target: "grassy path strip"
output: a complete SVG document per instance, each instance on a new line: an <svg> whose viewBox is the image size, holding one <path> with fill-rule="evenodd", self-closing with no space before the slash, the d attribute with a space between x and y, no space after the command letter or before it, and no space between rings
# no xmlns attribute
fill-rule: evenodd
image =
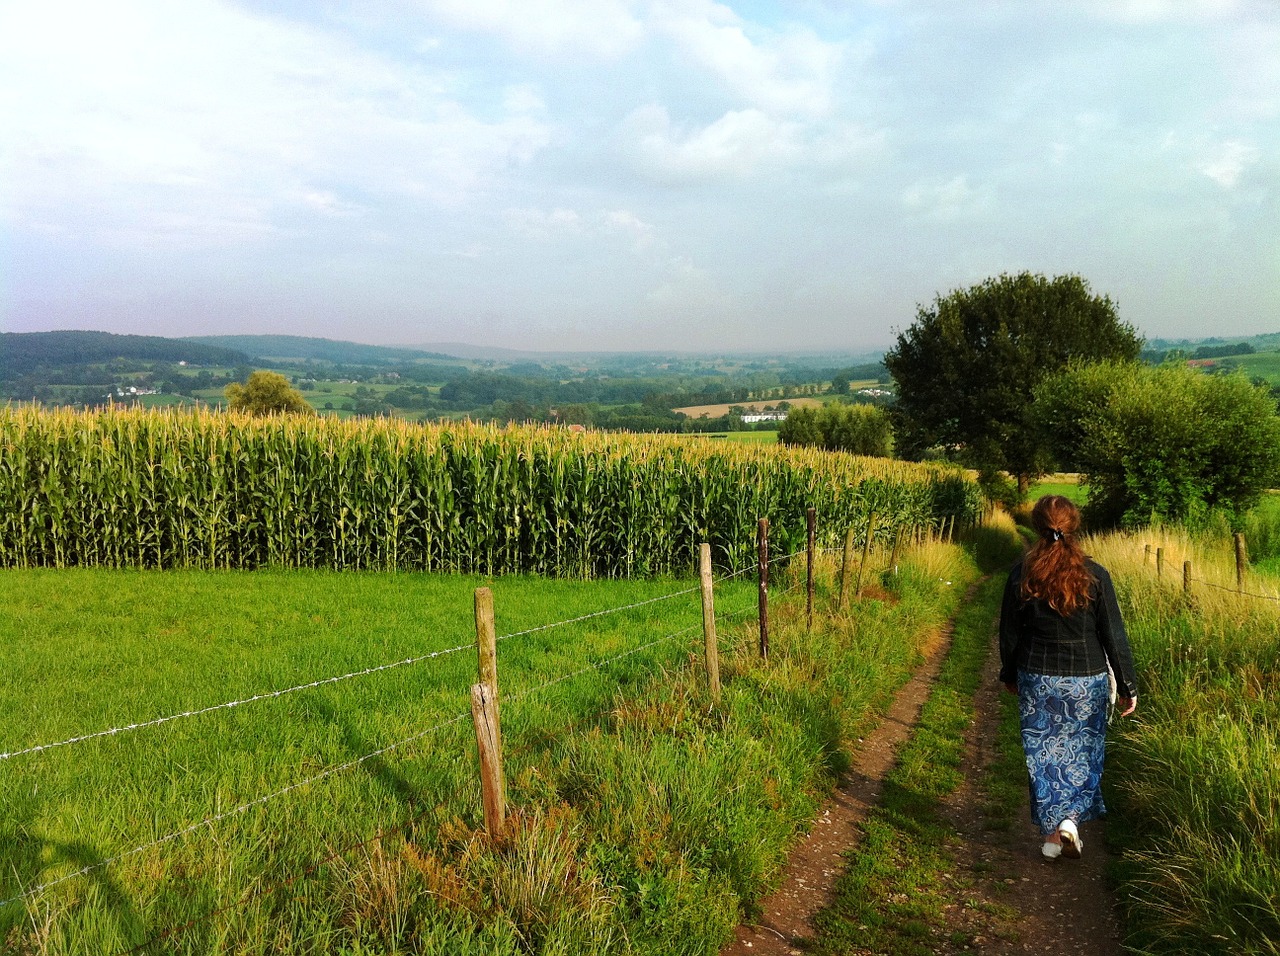
<svg viewBox="0 0 1280 956"><path fill-rule="evenodd" d="M947 945L962 949L971 943L968 932L957 928L952 909L969 896L969 877L957 871L954 852L958 848L954 830L943 817L941 801L961 785L966 730L974 720L974 696L984 676L992 620L997 611L1004 577L997 575L983 581L956 615L951 648L911 739L901 750L896 765L886 777L880 801L864 823L864 835L845 874L837 882L835 900L814 919L818 930L810 951L822 954L872 953L901 955L935 953Z"/></svg>
<svg viewBox="0 0 1280 956"><path fill-rule="evenodd" d="M883 719L860 741L850 769L846 771L806 839L792 852L780 887L761 903L761 913L756 922L740 925L731 944L719 956L788 956L800 951L795 946L814 933L814 916L829 902L844 855L861 840L861 826L880 797L883 782L905 740L909 737L950 650L952 623L948 622L909 681L900 689Z"/></svg>

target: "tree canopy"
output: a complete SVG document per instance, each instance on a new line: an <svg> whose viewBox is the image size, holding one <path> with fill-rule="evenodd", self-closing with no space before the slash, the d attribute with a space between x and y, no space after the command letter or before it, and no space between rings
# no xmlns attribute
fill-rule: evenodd
<svg viewBox="0 0 1280 956"><path fill-rule="evenodd" d="M1045 380L1038 389L1034 409L1048 438L1063 461L1081 471L1088 483L1090 521L1101 524L1140 524L1155 516L1171 520L1196 520L1214 508L1234 520L1257 501L1264 490L1280 478L1280 423L1269 387L1252 384L1243 374L1209 375L1181 363L1150 367L1133 364L1106 363L1072 369Z"/></svg>
<svg viewBox="0 0 1280 956"><path fill-rule="evenodd" d="M977 285L938 296L932 305L919 307L914 324L900 334L884 361L898 388L894 427L899 453L914 458L939 445L949 454L977 468L1005 470L1016 477L1023 492L1031 478L1047 470L1050 459L1030 412L1034 390L1045 377L1064 370L1072 361L1134 360L1139 355L1143 342L1131 325L1120 321L1111 298L1093 294L1085 280L1072 274L1053 278L1027 272L1014 275L1003 274Z"/></svg>
<svg viewBox="0 0 1280 956"><path fill-rule="evenodd" d="M224 393L232 410L246 411L255 415L266 415L279 413L315 414L313 409L299 391L293 388L285 376L271 371L258 370L251 373L245 383L234 382L226 386Z"/></svg>
<svg viewBox="0 0 1280 956"><path fill-rule="evenodd" d="M827 403L820 408L802 407L791 409L779 428L779 441L786 445L819 447L828 450L840 450L861 455L888 457L892 451L892 431L888 414L882 409L872 405L859 404Z"/></svg>

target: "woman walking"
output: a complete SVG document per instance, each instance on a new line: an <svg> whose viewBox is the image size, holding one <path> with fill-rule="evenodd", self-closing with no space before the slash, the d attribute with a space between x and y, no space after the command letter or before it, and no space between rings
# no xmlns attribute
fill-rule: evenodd
<svg viewBox="0 0 1280 956"><path fill-rule="evenodd" d="M1002 684L1019 697L1021 730L1030 782L1032 816L1043 837L1042 855L1050 861L1064 855L1078 859L1083 848L1077 825L1106 814L1101 789L1110 686L1108 667L1114 675L1119 714L1133 714L1137 701L1136 677L1131 652L1109 574L1084 554L1075 538L1080 524L1079 510L1068 498L1052 495L1039 498L1032 512L1032 525L1040 538L1011 571L1004 591L999 630Z"/></svg>

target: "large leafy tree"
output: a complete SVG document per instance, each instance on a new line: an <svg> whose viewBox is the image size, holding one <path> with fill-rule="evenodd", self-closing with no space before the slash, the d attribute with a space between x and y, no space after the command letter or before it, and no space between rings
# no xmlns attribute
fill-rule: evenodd
<svg viewBox="0 0 1280 956"><path fill-rule="evenodd" d="M231 383L223 391L231 409L246 411L255 415L268 415L278 413L313 414L314 410L298 390L294 389L282 374L260 369L249 374L245 383Z"/></svg>
<svg viewBox="0 0 1280 956"><path fill-rule="evenodd" d="M1133 360L1139 355L1143 342L1130 325L1121 321L1110 297L1094 295L1085 280L1072 274L1053 278L1027 272L1014 275L1003 274L974 286L938 296L932 305L919 307L915 323L900 334L884 361L896 384L895 433L899 453L911 458L940 445L949 455L987 472L1006 471L1017 478L1020 493L1024 493L1031 479L1047 469L1051 459L1032 418L1031 406L1034 389L1045 377L1064 370L1072 361Z"/></svg>
<svg viewBox="0 0 1280 956"><path fill-rule="evenodd" d="M1062 460L1070 461L1088 479L1090 521L1101 524L1137 525L1156 517L1194 521L1215 508L1234 521L1280 478L1280 420L1269 387L1249 382L1242 374L1210 375L1176 362L1156 367L1107 363L1075 368L1047 379L1037 389L1035 413Z"/></svg>

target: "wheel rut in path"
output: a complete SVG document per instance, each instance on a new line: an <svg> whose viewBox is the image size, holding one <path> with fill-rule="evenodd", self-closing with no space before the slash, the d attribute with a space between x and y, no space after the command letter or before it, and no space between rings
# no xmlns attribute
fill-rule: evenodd
<svg viewBox="0 0 1280 956"><path fill-rule="evenodd" d="M945 917L964 943L951 944L943 933L933 951L940 954L979 953L1003 956L1028 953L1121 956L1120 919L1105 877L1107 854L1100 820L1081 826L1085 849L1082 860L1043 861L1025 797L1008 829L989 829L983 811L987 801L981 778L996 761L1001 687L995 680L997 648L993 621L992 640L983 681L975 698L976 718L967 731L962 785L942 803L940 814L954 829L957 888L964 886L965 898L954 900ZM893 765L899 747L911 734L951 645L952 626L949 622L910 681L898 693L888 714L861 744L848 771L822 809L808 836L793 851L778 889L761 902L758 922L742 925L719 956L800 956L804 940L813 935L812 919L831 899L835 883L845 868L843 855L860 843L862 823L879 798L883 778ZM964 598L969 603L976 586Z"/></svg>
<svg viewBox="0 0 1280 956"><path fill-rule="evenodd" d="M720 956L745 956L751 954L786 956L803 953L798 941L813 934L812 918L830 901L836 880L844 870L843 854L858 844L861 837L860 825L879 798L883 779L894 762L898 747L910 736L950 648L954 623L950 620L927 650L925 661L897 694L886 716L861 742L850 769L842 776L833 795L826 802L806 838L792 852L779 887L761 902L759 922L739 925L734 940L721 950ZM963 600L968 603L974 591L972 587Z"/></svg>

